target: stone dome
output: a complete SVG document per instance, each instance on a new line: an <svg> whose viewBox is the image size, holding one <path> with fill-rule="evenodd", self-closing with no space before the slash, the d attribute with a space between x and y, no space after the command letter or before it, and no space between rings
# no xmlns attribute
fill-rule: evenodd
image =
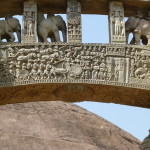
<svg viewBox="0 0 150 150"><path fill-rule="evenodd" d="M131 135L109 122L98 116L90 112L71 103L57 102L51 101L53 102L40 102L32 103L12 104L1 106L0 107L0 150L139 150L140 141L135 138Z"/></svg>

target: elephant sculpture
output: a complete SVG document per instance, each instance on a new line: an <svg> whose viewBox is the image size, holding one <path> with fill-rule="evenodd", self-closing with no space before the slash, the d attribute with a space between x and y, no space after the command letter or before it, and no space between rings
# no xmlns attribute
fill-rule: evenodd
<svg viewBox="0 0 150 150"><path fill-rule="evenodd" d="M134 18L132 15L132 17L128 17L130 18L126 21L125 25L126 31L127 44L128 42L129 34L132 33L133 33L133 37L130 43L131 44L140 44L140 40L142 40L142 43L145 45L147 45L150 41L149 42L150 38L150 21L148 20L149 12L148 10L147 14L148 13L146 18L144 19L142 14L139 10Z"/></svg>
<svg viewBox="0 0 150 150"><path fill-rule="evenodd" d="M55 14L49 14L47 15L47 19L45 19L44 14L40 13L38 13L38 41L41 42L48 42L47 38L50 38L51 40L51 42L61 42L59 33L59 29L62 33L63 38L63 42L67 42L67 31L66 24L62 17L58 15L58 16L53 15Z"/></svg>
<svg viewBox="0 0 150 150"><path fill-rule="evenodd" d="M0 41L1 43L3 39L6 39L8 43L9 42L14 42L15 40L14 32L16 32L18 40L18 42L21 42L21 24L20 26L19 20L11 16L9 16L4 19L6 20L0 20Z"/></svg>

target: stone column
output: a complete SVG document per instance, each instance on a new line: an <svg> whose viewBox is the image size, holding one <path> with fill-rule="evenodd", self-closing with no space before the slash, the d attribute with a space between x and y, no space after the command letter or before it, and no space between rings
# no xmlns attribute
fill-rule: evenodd
<svg viewBox="0 0 150 150"><path fill-rule="evenodd" d="M36 43L37 31L37 4L34 2L30 1L28 2L24 2L24 7L23 18L23 22L22 37L22 43Z"/></svg>
<svg viewBox="0 0 150 150"><path fill-rule="evenodd" d="M123 2L111 1L109 4L109 31L110 43L114 43L125 44L126 42L125 27L124 15L124 11Z"/></svg>
<svg viewBox="0 0 150 150"><path fill-rule="evenodd" d="M70 42L81 43L82 41L82 35L81 20L81 3L77 0L68 0L67 3L67 16L68 32L68 42Z"/></svg>

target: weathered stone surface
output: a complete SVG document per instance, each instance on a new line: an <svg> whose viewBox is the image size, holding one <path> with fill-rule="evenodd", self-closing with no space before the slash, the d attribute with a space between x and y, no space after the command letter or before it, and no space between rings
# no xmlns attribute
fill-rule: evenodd
<svg viewBox="0 0 150 150"><path fill-rule="evenodd" d="M107 44L82 44L78 43L74 44L68 43L38 43L32 45L28 44L18 43L20 44L0 45L1 52L0 67L0 105L11 103L35 101L46 100L52 100L50 101L59 100L70 102L84 101L93 101L122 104L150 108L150 87L149 83L150 79L150 52L148 46L140 45Z"/></svg>
<svg viewBox="0 0 150 150"><path fill-rule="evenodd" d="M136 139L132 136L104 119L70 103L64 103L59 101L57 102L42 102L34 103L14 104L2 106L0 108L0 150L61 150L139 150L140 141Z"/></svg>
<svg viewBox="0 0 150 150"><path fill-rule="evenodd" d="M143 141L140 147L141 149L142 150L150 150L150 131L149 129L149 134Z"/></svg>
<svg viewBox="0 0 150 150"><path fill-rule="evenodd" d="M108 15L109 7L109 0L83 0L85 1L81 1L82 13L85 14L103 14ZM54 13L66 13L67 3L67 1L65 0L54 0L56 1L50 0L33 0L36 1L38 4L38 8L47 13L50 11ZM23 0L1 0L0 3L0 17L3 17L7 15L5 14L14 14L12 15L18 14L22 15L23 13ZM141 10L146 11L144 10L149 9L150 5L149 0L121 0L119 1L123 1L125 8L125 16L129 16L134 15L137 10Z"/></svg>

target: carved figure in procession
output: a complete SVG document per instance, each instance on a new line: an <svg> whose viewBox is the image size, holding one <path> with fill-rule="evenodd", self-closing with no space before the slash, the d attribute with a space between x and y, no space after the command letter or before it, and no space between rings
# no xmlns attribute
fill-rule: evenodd
<svg viewBox="0 0 150 150"><path fill-rule="evenodd" d="M50 38L52 42L58 42L62 41L60 40L59 29L62 33L63 37L63 42L67 42L67 31L66 24L62 17L58 15L58 16L53 15L55 14L49 14L47 15L47 19L44 19L44 18L40 12L38 15L38 36L39 42L48 42L47 38ZM43 15L44 17L44 14Z"/></svg>
<svg viewBox="0 0 150 150"><path fill-rule="evenodd" d="M9 42L14 42L15 40L14 32L16 32L18 40L18 42L21 42L21 26L18 19L17 19L12 16L7 16L9 17L5 17L5 20L0 20L0 41L1 43L3 39L6 39L8 43Z"/></svg>
<svg viewBox="0 0 150 150"><path fill-rule="evenodd" d="M128 42L128 38L130 33L133 33L133 38L130 43L131 44L140 44L140 39L142 39L142 43L145 45L149 44L150 42L150 19L149 21L150 15L150 9L149 11L148 9L147 14L145 18L143 18L143 15L141 11L138 11L134 17L132 16L133 17L129 17L128 21L127 19L125 26L126 26L127 44Z"/></svg>

